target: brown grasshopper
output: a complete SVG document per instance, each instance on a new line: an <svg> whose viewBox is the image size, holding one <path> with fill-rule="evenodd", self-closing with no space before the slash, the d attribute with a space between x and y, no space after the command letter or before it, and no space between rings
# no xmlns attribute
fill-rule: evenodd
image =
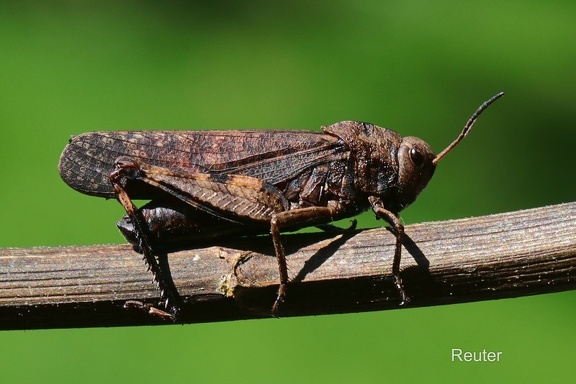
<svg viewBox="0 0 576 384"><path fill-rule="evenodd" d="M460 135L437 156L426 142L416 137L403 137L394 131L363 122L346 121L323 127L321 132L275 130L261 131L134 131L90 132L73 137L60 156L59 171L62 178L70 187L88 195L118 198L128 215L117 224L126 238L142 252L160 289L166 312L156 311L175 318L179 310L180 298L170 276L166 254L168 249L193 247L195 241L245 235L270 233L279 267L279 289L271 312L277 315L279 304L285 299L288 276L285 254L280 232L319 225L354 216L371 208L377 217L390 223L396 237L396 243L392 271L402 304L410 301L404 290L399 270L404 229L398 213L412 203L429 182L439 161L467 135L481 112L504 93L499 93L481 105L468 121ZM134 206L132 199L148 199L149 203L140 208Z"/></svg>

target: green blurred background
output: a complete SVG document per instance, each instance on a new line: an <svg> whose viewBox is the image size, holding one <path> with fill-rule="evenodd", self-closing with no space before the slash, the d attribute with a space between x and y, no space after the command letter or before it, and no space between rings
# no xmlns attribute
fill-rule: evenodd
<svg viewBox="0 0 576 384"><path fill-rule="evenodd" d="M68 188L57 175L57 160L70 135L93 130L148 129L304 128L312 130L342 120L366 121L425 139L438 151L454 139L469 116L486 99L502 89L507 94L483 115L471 136L443 161L427 190L402 216L407 223L481 215L574 201L576 188L574 158L576 103L576 3L572 1L493 1L475 2L363 1L268 2L264 1L142 2L23 2L0 3L0 161L2 216L0 223L0 247L123 243L114 223L124 213L118 203L84 196ZM576 291L556 294L480 303L357 314L180 326L0 332L0 371L3 382L220 382L354 382L421 381L437 375L444 382L565 382L573 378ZM500 363L450 363L450 348L503 351ZM378 226L370 213L359 220L362 227Z"/></svg>

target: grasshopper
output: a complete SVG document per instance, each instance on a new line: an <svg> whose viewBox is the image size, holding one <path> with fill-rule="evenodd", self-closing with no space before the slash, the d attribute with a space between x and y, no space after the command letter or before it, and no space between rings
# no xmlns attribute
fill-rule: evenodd
<svg viewBox="0 0 576 384"><path fill-rule="evenodd" d="M392 272L402 305L409 301L400 276L401 249L404 230L398 213L412 203L429 182L439 161L468 134L480 114L504 93L499 93L481 105L468 121L459 136L437 156L427 143L416 137L403 137L394 131L363 122L345 121L322 127L322 132L278 130L196 131L102 131L85 133L71 138L60 158L59 171L62 178L73 189L89 195L118 199L128 214L117 224L125 237L141 251L160 289L166 311L157 311L172 319L178 316L180 299L170 275L166 254L167 249L194 247L195 241L210 239L215 242L225 237L270 233L279 267L279 289L271 312L276 315L285 296L289 277L281 233L309 226L319 226L340 219L352 217L369 209L391 226L396 238ZM146 199L150 202L138 209L134 204L133 199Z"/></svg>

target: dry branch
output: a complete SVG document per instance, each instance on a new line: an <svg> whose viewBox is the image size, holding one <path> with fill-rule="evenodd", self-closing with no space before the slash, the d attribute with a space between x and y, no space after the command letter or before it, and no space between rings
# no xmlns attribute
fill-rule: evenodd
<svg viewBox="0 0 576 384"><path fill-rule="evenodd" d="M402 271L405 287L412 300L408 307L425 306L494 299L576 289L576 202L534 209L467 219L428 223L407 226ZM123 309L127 299L155 304L159 295L144 267L140 256L127 245L99 245L95 246L16 248L0 249L0 329L20 329L165 324L163 320L133 309ZM284 235L291 279L286 301L281 308L280 316L295 316L366 311L399 308L397 293L390 276L394 237L384 228L338 234L320 233ZM270 239L264 236L170 254L170 263L175 282L185 300L183 322L225 321L269 316L278 282L277 266Z"/></svg>

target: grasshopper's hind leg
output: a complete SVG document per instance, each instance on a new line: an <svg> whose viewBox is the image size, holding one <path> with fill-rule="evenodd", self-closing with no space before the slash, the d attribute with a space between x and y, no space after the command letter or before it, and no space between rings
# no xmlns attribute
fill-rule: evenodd
<svg viewBox="0 0 576 384"><path fill-rule="evenodd" d="M134 174L138 172L138 166L132 163L124 161L117 161L115 169L110 176L110 179L118 199L125 209L129 218L132 222L137 239L139 248L149 269L152 273L154 281L160 290L161 296L161 300L166 311L161 310L153 307L149 307L141 303L141 307L148 310L150 314L165 318L170 318L174 320L179 316L182 301L175 286L169 269L168 258L166 253L155 255L148 239L148 231L140 211L135 207L123 186L126 180L134 178ZM137 302L131 301L125 306L130 307L138 307Z"/></svg>

